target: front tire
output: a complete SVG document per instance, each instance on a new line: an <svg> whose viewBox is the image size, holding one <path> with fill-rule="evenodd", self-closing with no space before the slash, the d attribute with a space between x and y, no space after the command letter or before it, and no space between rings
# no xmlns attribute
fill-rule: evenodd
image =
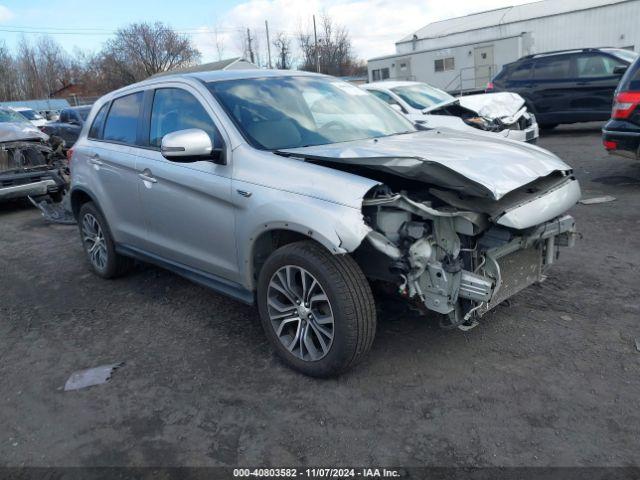
<svg viewBox="0 0 640 480"><path fill-rule="evenodd" d="M337 375L356 365L371 348L376 331L376 311L370 287L364 275L354 260L346 255L333 255L313 241L302 241L282 246L268 258L260 272L258 283L258 304L263 327L269 340L279 356L287 365L307 375L318 377L328 377Z"/></svg>
<svg viewBox="0 0 640 480"><path fill-rule="evenodd" d="M115 246L110 230L107 223L102 214L93 202L87 202L81 206L78 217L78 223L83 247L92 270L99 276L106 279L113 278L120 276L127 272L133 264L132 260L116 253Z"/></svg>

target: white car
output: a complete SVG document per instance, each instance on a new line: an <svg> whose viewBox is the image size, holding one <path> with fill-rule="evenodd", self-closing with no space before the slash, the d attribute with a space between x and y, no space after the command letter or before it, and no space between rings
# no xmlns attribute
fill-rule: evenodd
<svg viewBox="0 0 640 480"><path fill-rule="evenodd" d="M534 115L528 112L523 98L518 94L507 92L471 95L456 98L444 91L424 83L404 81L383 81L366 84L361 86L402 113L415 123L430 128L444 127L464 131L535 143L539 135L539 129Z"/></svg>
<svg viewBox="0 0 640 480"><path fill-rule="evenodd" d="M26 107L8 107L25 117L30 123L37 127L41 127L47 124L47 120L41 114L30 108Z"/></svg>

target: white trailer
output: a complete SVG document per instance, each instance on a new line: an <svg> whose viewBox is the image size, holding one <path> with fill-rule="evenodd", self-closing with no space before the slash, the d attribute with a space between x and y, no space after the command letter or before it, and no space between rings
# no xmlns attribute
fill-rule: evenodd
<svg viewBox="0 0 640 480"><path fill-rule="evenodd" d="M405 37L396 43L396 54L373 58L368 61L369 82L387 79L422 81L449 91L470 91L481 90L504 65L526 55L556 50L593 47L616 47L636 50L640 48L640 0L546 0L537 2L479 13L432 23Z"/></svg>

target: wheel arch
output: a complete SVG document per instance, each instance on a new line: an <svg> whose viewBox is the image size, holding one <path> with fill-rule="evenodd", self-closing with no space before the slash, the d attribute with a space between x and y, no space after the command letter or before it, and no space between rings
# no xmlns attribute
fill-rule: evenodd
<svg viewBox="0 0 640 480"><path fill-rule="evenodd" d="M80 187L76 187L71 190L70 197L70 201L73 215L76 220L78 220L78 216L81 208L83 204L89 202L93 202L99 210L101 210L95 198L95 196L85 189Z"/></svg>
<svg viewBox="0 0 640 480"><path fill-rule="evenodd" d="M255 289L261 269L269 255L282 246L292 243L305 240L311 240L333 254L344 253L338 244L320 233L300 224L277 222L270 224L264 224L262 229L249 239L250 244L248 250L248 254L245 260L247 273L251 291Z"/></svg>

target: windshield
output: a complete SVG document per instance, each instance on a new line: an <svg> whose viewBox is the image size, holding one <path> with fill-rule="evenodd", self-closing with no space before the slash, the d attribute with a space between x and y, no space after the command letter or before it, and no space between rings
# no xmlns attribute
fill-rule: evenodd
<svg viewBox="0 0 640 480"><path fill-rule="evenodd" d="M441 90L426 84L418 84L407 86L397 87L390 89L395 93L412 107L418 109L423 109L454 100L456 98Z"/></svg>
<svg viewBox="0 0 640 480"><path fill-rule="evenodd" d="M42 120L43 118L42 116L33 110L26 109L28 110L19 110L18 113L23 116L27 118L29 120Z"/></svg>
<svg viewBox="0 0 640 480"><path fill-rule="evenodd" d="M638 53L630 50L620 49L603 49L604 51L621 59L629 63L631 63L638 57Z"/></svg>
<svg viewBox="0 0 640 480"><path fill-rule="evenodd" d="M288 76L244 79L208 83L209 89L224 108L245 137L256 148L272 150L327 144L379 137L415 131L413 124L367 92L353 85L332 78L316 77Z"/></svg>
<svg viewBox="0 0 640 480"><path fill-rule="evenodd" d="M25 123L29 121L21 114L12 110L0 109L0 123L10 122L21 123Z"/></svg>

